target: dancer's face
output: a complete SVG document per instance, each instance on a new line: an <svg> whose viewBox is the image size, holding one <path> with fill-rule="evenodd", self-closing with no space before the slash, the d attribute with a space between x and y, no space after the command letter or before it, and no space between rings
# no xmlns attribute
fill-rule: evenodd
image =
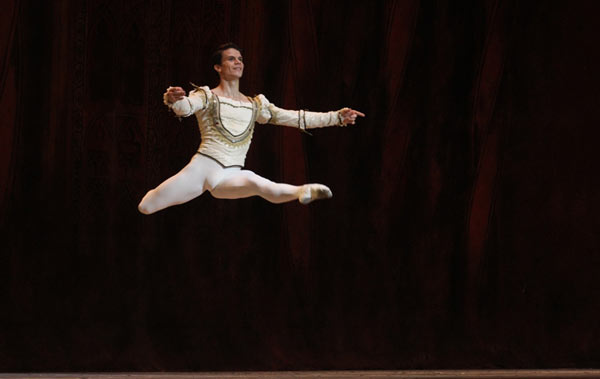
<svg viewBox="0 0 600 379"><path fill-rule="evenodd" d="M243 58L240 52L234 48L230 48L223 51L222 54L221 64L213 66L222 78L231 80L232 79L238 79L242 77L244 67Z"/></svg>

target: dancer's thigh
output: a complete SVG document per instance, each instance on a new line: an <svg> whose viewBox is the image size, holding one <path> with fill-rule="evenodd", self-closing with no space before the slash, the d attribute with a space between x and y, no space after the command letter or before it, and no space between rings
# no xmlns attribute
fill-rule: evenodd
<svg viewBox="0 0 600 379"><path fill-rule="evenodd" d="M214 171L222 169L215 162L199 155L195 155L187 165L176 174L165 181L152 191L153 199L158 202L160 207L169 206L186 202L202 194L207 188L207 177L214 175Z"/></svg>
<svg viewBox="0 0 600 379"><path fill-rule="evenodd" d="M259 194L259 188L273 184L273 182L260 176L249 170L238 170L236 171L230 171L225 173L217 185L211 190L211 194L215 197L225 199L245 198Z"/></svg>

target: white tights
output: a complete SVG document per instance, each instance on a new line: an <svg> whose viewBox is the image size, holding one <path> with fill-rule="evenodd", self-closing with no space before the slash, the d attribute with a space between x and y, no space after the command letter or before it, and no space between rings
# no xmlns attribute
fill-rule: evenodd
<svg viewBox="0 0 600 379"><path fill-rule="evenodd" d="M166 180L157 187L146 194L138 206L139 211L144 214L150 214L171 206L187 202L199 196L208 189L214 197L222 199L231 199L244 198L257 195L273 203L280 203L298 199L304 186L295 186L287 184L273 182L258 175L251 171L235 167L224 168L212 159L200 154L195 154L191 160L180 172Z"/></svg>

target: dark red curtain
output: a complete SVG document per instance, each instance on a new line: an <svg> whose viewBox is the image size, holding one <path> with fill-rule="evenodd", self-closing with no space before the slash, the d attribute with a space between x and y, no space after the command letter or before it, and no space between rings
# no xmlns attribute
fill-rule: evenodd
<svg viewBox="0 0 600 379"><path fill-rule="evenodd" d="M368 1L357 3L312 0L128 1L98 0L41 2L8 0L0 14L0 125L0 238L0 371L217 370L597 367L600 363L600 229L599 158L600 92L599 5L596 1L548 2L501 0L469 1ZM195 119L176 120L167 110L160 97L168 85L217 85L208 57L216 45L232 40L245 48L246 71L241 90L247 94L262 94L281 107L322 111L350 106L368 114L354 127L317 130L312 137L278 126L258 126L246 167L270 179L294 183L321 182L331 186L335 198L305 206L296 203L275 206L258 197L228 202L208 195L150 216L140 215L135 207L145 192L185 166L200 142Z"/></svg>

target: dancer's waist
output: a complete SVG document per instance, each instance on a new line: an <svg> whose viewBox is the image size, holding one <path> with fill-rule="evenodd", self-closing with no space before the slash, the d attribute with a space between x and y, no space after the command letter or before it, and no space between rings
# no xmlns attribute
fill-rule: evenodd
<svg viewBox="0 0 600 379"><path fill-rule="evenodd" d="M246 155L249 148L249 144L240 146L232 146L218 141L202 139L203 140L197 152L213 159L224 167L229 167L236 166L243 167L245 162Z"/></svg>

